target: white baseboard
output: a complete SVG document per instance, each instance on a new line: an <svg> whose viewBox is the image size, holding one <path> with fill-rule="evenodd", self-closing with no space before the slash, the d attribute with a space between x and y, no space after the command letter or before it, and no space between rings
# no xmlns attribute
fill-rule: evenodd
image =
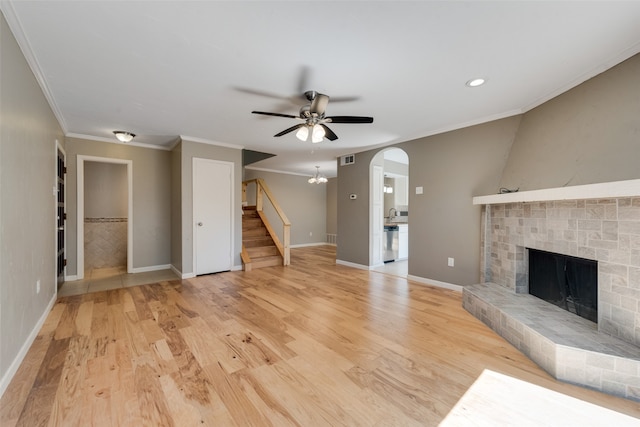
<svg viewBox="0 0 640 427"><path fill-rule="evenodd" d="M231 271L239 271L243 270L243 266L241 265L236 265L232 267Z"/></svg>
<svg viewBox="0 0 640 427"><path fill-rule="evenodd" d="M371 270L372 267L360 264L358 264L346 261L336 259L336 264L359 269L364 270Z"/></svg>
<svg viewBox="0 0 640 427"><path fill-rule="evenodd" d="M131 272L134 274L139 273L155 271L170 269L172 266L169 264L165 264L163 265L159 265L143 267L134 268L133 267Z"/></svg>
<svg viewBox="0 0 640 427"><path fill-rule="evenodd" d="M54 294L46 309L34 327L6 372L0 381L0 399L3 395L20 366L36 338L46 319L53 307L57 299L57 294Z"/></svg>
<svg viewBox="0 0 640 427"><path fill-rule="evenodd" d="M195 273L183 273L173 265L170 265L169 267L176 275L182 279L187 279L196 277Z"/></svg>
<svg viewBox="0 0 640 427"><path fill-rule="evenodd" d="M462 292L463 286L453 284L432 279L429 279L411 275L408 275L407 278L409 280L424 284L447 289L452 290L459 292Z"/></svg>
<svg viewBox="0 0 640 427"><path fill-rule="evenodd" d="M316 242L314 243L308 243L304 244L290 245L290 248L298 248L305 247L320 246L329 245L328 243L324 242Z"/></svg>
<svg viewBox="0 0 640 427"><path fill-rule="evenodd" d="M78 277L78 275L65 275L65 281L74 281L79 280Z"/></svg>

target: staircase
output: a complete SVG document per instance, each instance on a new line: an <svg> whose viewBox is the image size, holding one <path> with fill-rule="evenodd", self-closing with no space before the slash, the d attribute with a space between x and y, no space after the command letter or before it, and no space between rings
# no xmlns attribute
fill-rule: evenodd
<svg viewBox="0 0 640 427"><path fill-rule="evenodd" d="M283 265L283 259L274 241L268 231L255 206L243 206L242 229L243 255L244 267L244 271L249 271L254 268L258 268Z"/></svg>

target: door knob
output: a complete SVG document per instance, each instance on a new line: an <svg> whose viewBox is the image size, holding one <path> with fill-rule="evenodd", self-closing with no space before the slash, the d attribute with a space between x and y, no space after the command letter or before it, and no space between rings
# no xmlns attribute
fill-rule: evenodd
<svg viewBox="0 0 640 427"><path fill-rule="evenodd" d="M203 223L202 222L198 222L197 225L199 226L203 226Z"/></svg>

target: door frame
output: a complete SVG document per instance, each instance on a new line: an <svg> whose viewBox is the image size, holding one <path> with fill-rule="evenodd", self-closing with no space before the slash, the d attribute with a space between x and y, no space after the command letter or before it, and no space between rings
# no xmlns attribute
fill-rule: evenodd
<svg viewBox="0 0 640 427"><path fill-rule="evenodd" d="M196 163L200 161L208 163L214 163L228 165L230 168L230 203L229 207L230 211L230 250L229 271L233 270L235 249L234 246L234 236L235 220L234 216L235 196L234 192L235 184L235 166L234 162L206 158L192 157L192 183L191 187L192 197L191 205L192 229L192 269L194 277L197 276L197 247L196 243L197 224L195 216L195 205L196 171Z"/></svg>
<svg viewBox="0 0 640 427"><path fill-rule="evenodd" d="M77 223L77 280L84 279L84 165L86 161L117 164L125 164L127 167L127 199L128 203L127 232L127 273L133 273L133 234L132 230L133 218L133 179L132 175L133 161L131 160L82 155L77 155L77 215L76 219Z"/></svg>
<svg viewBox="0 0 640 427"><path fill-rule="evenodd" d="M369 165L369 190L370 194L369 205L369 268L371 269L384 264L385 263L374 265L373 261L374 257L374 251L378 251L383 252L383 245L381 239L378 247L374 247L374 240L373 235L377 226L374 222L374 209L373 194L375 185L374 180L374 169L377 165L375 162L379 155L384 159L384 152L391 150L399 150L404 152L409 157L405 149L400 147L392 146L379 150L373 157ZM408 196L410 195L409 176L410 158L407 164L408 169L407 176L407 190ZM383 224L384 222L384 201L379 211L383 218ZM382 170L382 187L384 184L384 175L385 171L383 165ZM409 249L408 261L410 257L411 251ZM407 199L407 205L409 205L409 199ZM383 191L381 187L379 191Z"/></svg>
<svg viewBox="0 0 640 427"><path fill-rule="evenodd" d="M369 214L370 218L369 245L370 249L369 258L369 264L370 268L383 265L384 256L383 255L383 240L384 236L382 232L384 223L384 203L383 196L384 174L384 167L373 163L373 159L370 168L370 205ZM375 198L378 197L383 198L376 208ZM379 234L378 238L375 237Z"/></svg>

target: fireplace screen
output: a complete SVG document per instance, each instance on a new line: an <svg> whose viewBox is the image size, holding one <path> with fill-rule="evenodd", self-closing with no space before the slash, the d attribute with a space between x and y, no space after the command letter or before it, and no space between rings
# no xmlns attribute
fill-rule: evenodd
<svg viewBox="0 0 640 427"><path fill-rule="evenodd" d="M555 305L589 320L597 323L597 302L598 298L597 279L597 262L590 260L537 250L529 249L529 293Z"/></svg>

